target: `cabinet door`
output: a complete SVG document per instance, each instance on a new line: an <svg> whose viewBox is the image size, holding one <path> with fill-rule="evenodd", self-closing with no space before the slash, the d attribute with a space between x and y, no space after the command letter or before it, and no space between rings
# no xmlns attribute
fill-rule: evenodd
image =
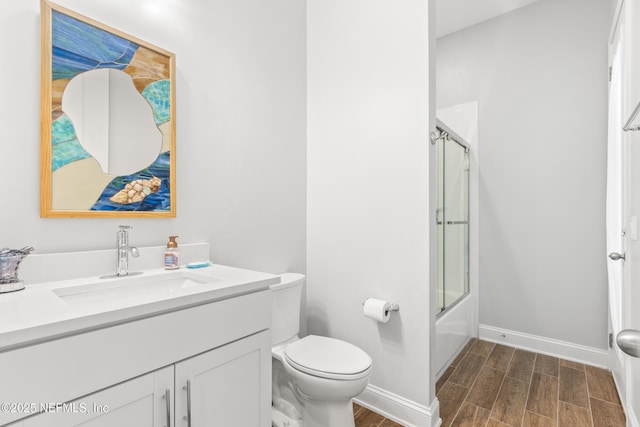
<svg viewBox="0 0 640 427"><path fill-rule="evenodd" d="M76 426L91 427L173 427L173 395L174 367L170 366L84 397L63 405L55 405L50 407L49 411L24 420L24 427L72 427Z"/></svg>
<svg viewBox="0 0 640 427"><path fill-rule="evenodd" d="M175 365L176 373L176 427L270 427L271 399L271 347L269 331L264 331L215 349Z"/></svg>

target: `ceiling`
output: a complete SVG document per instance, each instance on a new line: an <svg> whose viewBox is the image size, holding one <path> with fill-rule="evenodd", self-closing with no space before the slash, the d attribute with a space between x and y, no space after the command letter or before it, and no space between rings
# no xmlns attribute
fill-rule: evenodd
<svg viewBox="0 0 640 427"><path fill-rule="evenodd" d="M436 0L436 37L440 37L484 21L535 2L540 0Z"/></svg>

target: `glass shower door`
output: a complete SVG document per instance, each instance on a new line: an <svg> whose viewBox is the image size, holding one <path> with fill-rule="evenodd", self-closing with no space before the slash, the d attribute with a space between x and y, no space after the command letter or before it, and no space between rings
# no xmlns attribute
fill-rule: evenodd
<svg viewBox="0 0 640 427"><path fill-rule="evenodd" d="M445 132L443 137L438 140L437 154L438 196L437 226L438 234L438 268L437 309L441 313L469 292L469 159L468 149Z"/></svg>

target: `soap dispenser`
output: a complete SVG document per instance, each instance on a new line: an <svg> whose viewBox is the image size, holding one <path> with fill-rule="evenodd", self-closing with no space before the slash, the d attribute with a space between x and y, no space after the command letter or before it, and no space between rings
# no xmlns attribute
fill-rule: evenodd
<svg viewBox="0 0 640 427"><path fill-rule="evenodd" d="M179 251L177 242L174 240L179 236L169 236L169 241L166 248L164 255L164 269L169 270L177 269L180 267L179 258Z"/></svg>

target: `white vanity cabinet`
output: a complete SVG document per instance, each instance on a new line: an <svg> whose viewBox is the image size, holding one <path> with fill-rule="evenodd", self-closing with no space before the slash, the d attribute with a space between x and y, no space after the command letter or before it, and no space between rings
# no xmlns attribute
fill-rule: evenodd
<svg viewBox="0 0 640 427"><path fill-rule="evenodd" d="M23 427L114 427L207 427L214 426L237 427L269 427L271 399L271 345L270 341L271 303L270 290L259 291L181 309L88 331L38 344L0 353L0 402L25 402L58 404L60 408L36 415L0 412L0 426Z"/></svg>
<svg viewBox="0 0 640 427"><path fill-rule="evenodd" d="M270 359L264 357L265 348L270 348L270 335L264 331L167 367L68 403L50 413L45 413L34 416L17 425L24 427L171 427L175 426L198 427L221 426L230 427L267 426L262 419L270 410L270 380L265 382L265 377L270 374Z"/></svg>
<svg viewBox="0 0 640 427"><path fill-rule="evenodd" d="M230 427L271 426L270 418L271 406L271 357L270 334L263 332L192 358L175 365L176 398L175 402L176 426L207 427L221 426ZM269 414L265 421L264 413Z"/></svg>

